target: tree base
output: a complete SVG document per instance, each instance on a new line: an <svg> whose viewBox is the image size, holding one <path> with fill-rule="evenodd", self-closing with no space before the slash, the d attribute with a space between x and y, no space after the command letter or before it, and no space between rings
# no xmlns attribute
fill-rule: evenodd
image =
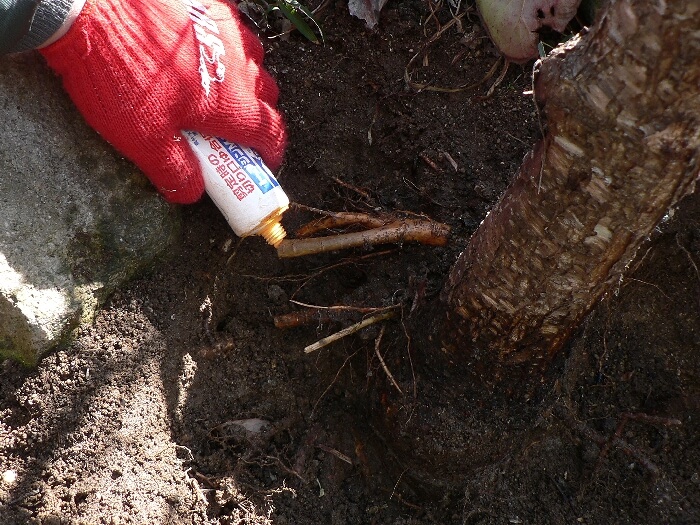
<svg viewBox="0 0 700 525"><path fill-rule="evenodd" d="M406 365L401 371L392 368L403 394L381 374L374 374L375 379L369 391L370 424L383 445L384 453L382 459L385 483L396 483L395 489L423 499L440 499L464 483L474 471L485 466L507 461L537 435L536 422L538 417L541 398L536 391L530 390L531 395L516 397L507 389L489 387L462 363L451 362L448 354L435 352L436 343L431 335L418 327L411 333L423 333L424 339L413 340L413 370ZM425 312L421 312L420 321L433 317Z"/></svg>

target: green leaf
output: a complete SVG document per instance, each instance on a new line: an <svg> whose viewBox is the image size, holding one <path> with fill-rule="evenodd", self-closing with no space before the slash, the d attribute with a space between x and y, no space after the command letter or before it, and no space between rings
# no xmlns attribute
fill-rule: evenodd
<svg viewBox="0 0 700 525"><path fill-rule="evenodd" d="M275 8L279 9L282 13L303 36L313 43L318 44L320 43L319 39L311 28L298 12L300 12L314 22L314 23L318 29L318 26L309 11L294 0L283 0L275 3Z"/></svg>
<svg viewBox="0 0 700 525"><path fill-rule="evenodd" d="M301 4L295 0L281 0L295 5L297 9L301 11L314 25L317 31L320 36L321 43L324 39L322 30L320 26L316 21L311 10L310 10L305 6Z"/></svg>

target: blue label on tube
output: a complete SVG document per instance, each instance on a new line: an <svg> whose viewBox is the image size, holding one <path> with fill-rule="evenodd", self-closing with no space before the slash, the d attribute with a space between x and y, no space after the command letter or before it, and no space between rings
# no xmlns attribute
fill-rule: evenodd
<svg viewBox="0 0 700 525"><path fill-rule="evenodd" d="M222 139L219 139L227 151L236 161L261 191L264 194L278 186L279 184L267 167L264 164L259 156L251 153L240 146Z"/></svg>

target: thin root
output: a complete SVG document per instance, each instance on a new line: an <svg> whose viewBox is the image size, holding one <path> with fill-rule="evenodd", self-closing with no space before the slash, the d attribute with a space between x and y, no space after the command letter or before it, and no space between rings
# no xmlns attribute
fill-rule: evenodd
<svg viewBox="0 0 700 525"><path fill-rule="evenodd" d="M375 342L375 353L377 356L383 369L390 381L400 394L403 396L403 392L394 378L393 375L388 368L382 356L379 351L379 347L385 330L385 326L382 326L379 334Z"/></svg>
<svg viewBox="0 0 700 525"><path fill-rule="evenodd" d="M555 414L563 419L582 436L597 444L601 448L596 466L603 460L611 448L616 448L634 459L645 469L654 476L660 475L660 468L655 464L640 450L621 437L622 432L628 420L634 420L653 425L670 426L677 426L682 424L678 419L638 414L626 413L622 415L621 420L615 433L609 437L593 429L583 422L575 419L568 409L558 404L554 408Z"/></svg>
<svg viewBox="0 0 700 525"><path fill-rule="evenodd" d="M332 180L338 184L357 193L361 196L368 201L371 201L372 199L369 193L366 191L350 184L343 181L336 177L332 177Z"/></svg>
<svg viewBox="0 0 700 525"><path fill-rule="evenodd" d="M318 406L321 401L330 390L338 379L342 371L345 367L350 361L359 351L359 349L352 354L346 357L343 363L337 372L334 378L321 395L314 405L311 412L312 417L314 415Z"/></svg>
<svg viewBox="0 0 700 525"><path fill-rule="evenodd" d="M319 444L314 445L318 448L322 450L351 465L353 465L353 462L351 458L345 454L344 454L337 450L327 446L319 443Z"/></svg>
<svg viewBox="0 0 700 525"><path fill-rule="evenodd" d="M697 277L700 282L700 271L691 254L687 248L681 244L681 243L677 234L676 237L676 242L679 247L686 255L695 271Z"/></svg>

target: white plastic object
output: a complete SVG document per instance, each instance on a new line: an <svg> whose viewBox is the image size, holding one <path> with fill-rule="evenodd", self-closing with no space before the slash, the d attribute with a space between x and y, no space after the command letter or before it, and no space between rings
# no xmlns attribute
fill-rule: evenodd
<svg viewBox="0 0 700 525"><path fill-rule="evenodd" d="M259 234L270 244L276 247L287 234L279 221L289 205L289 199L271 172L256 153L250 149L216 137L204 136L197 132L183 131L183 135L188 141L200 162L206 192L222 213L233 230L240 238Z"/></svg>

